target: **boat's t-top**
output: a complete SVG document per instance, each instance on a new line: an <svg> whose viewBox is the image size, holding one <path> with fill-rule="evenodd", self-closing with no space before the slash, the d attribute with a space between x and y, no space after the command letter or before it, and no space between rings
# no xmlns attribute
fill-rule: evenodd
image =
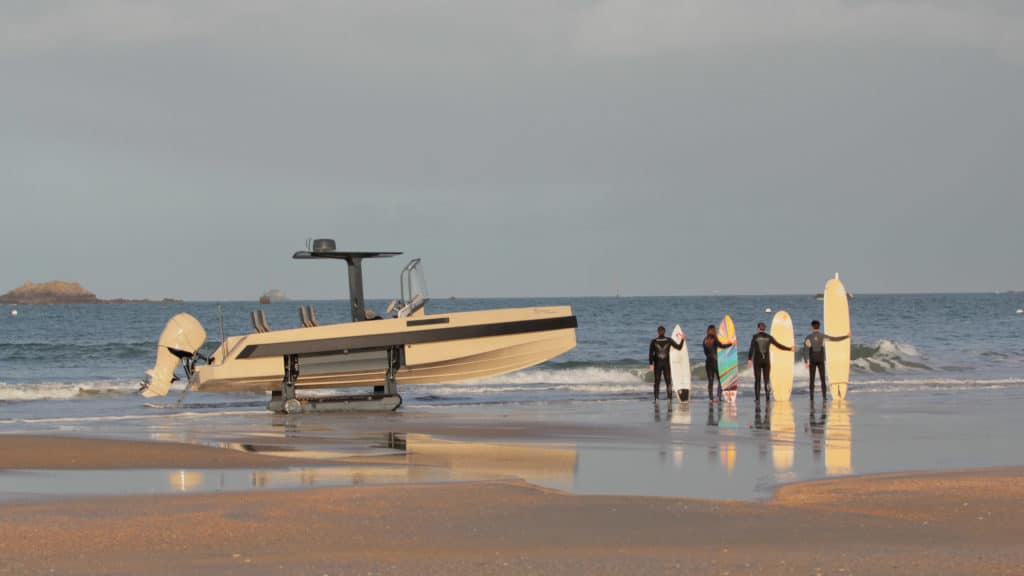
<svg viewBox="0 0 1024 576"><path fill-rule="evenodd" d="M362 263L364 259L381 258L386 258L403 254L400 252L337 251L335 240L323 238L313 240L307 244L307 250L295 252L292 258L301 260L310 259L329 259L342 260L347 263L349 283L350 304L353 322L365 321L374 318L368 315L365 307L363 278L362 273ZM407 272L414 264L418 267L419 259L415 259L403 270L402 283L403 293L406 286L405 278Z"/></svg>

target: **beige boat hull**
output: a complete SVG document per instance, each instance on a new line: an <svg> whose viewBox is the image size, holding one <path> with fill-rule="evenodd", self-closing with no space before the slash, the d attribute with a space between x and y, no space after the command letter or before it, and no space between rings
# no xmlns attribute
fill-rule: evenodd
<svg viewBox="0 0 1024 576"><path fill-rule="evenodd" d="M328 343L375 339L400 338L414 332L428 339L435 330L447 334L460 334L497 327L522 325L573 317L569 306L495 310L419 316L412 318L349 323L257 333L229 338L214 354L212 363L197 367L191 381L190 389L211 392L255 392L280 390L284 376L284 363L282 355L258 356L260 350L277 349L282 346L324 346ZM529 331L404 344L404 363L395 375L397 384L437 384L481 379L516 371L545 362L569 351L577 345L575 327ZM297 389L367 387L384 384L387 364L381 365L382 349L354 349L324 351L299 359L299 374L295 384Z"/></svg>

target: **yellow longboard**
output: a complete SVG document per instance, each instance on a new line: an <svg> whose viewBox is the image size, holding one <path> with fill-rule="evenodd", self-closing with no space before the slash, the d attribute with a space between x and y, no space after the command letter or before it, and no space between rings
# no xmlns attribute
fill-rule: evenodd
<svg viewBox="0 0 1024 576"><path fill-rule="evenodd" d="M770 381L775 400L786 401L790 399L793 381L794 361L794 352L782 350L774 346L770 346ZM790 348L794 348L794 332L791 317L786 311L780 311L775 314L771 324L770 332L779 344Z"/></svg>
<svg viewBox="0 0 1024 576"><path fill-rule="evenodd" d="M849 305L846 289L840 281L837 274L835 278L829 280L826 285L824 295L824 332L826 336L837 337L850 335ZM832 396L836 398L845 398L849 381L850 365L850 337L839 341L825 340L826 365L826 374Z"/></svg>

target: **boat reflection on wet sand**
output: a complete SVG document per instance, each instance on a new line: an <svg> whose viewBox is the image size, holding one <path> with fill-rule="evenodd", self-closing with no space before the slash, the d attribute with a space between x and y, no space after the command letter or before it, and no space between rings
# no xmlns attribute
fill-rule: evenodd
<svg viewBox="0 0 1024 576"><path fill-rule="evenodd" d="M348 467L304 468L300 470L262 470L256 473L261 487L267 486L276 479L294 476L298 472L312 484L319 482L329 484L381 484L418 482L473 481L515 478L548 486L571 487L576 465L576 446L550 444L474 442L440 439L424 434L389 433L383 436L384 442L377 446L385 446L394 453L348 455L343 458ZM295 458L321 458L332 453L325 449L306 450L272 445L239 444L227 446L251 452Z"/></svg>

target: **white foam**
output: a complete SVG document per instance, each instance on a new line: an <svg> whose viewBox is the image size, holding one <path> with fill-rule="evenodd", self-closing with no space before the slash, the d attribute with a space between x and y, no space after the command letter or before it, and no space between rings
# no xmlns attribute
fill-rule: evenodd
<svg viewBox="0 0 1024 576"><path fill-rule="evenodd" d="M898 342L882 339L872 345L878 349L876 353L878 355L917 359L923 356L919 350L913 345L908 343Z"/></svg>
<svg viewBox="0 0 1024 576"><path fill-rule="evenodd" d="M89 381L80 382L0 383L0 401L59 400L65 400L88 396L127 396L139 391L139 381Z"/></svg>
<svg viewBox="0 0 1024 576"><path fill-rule="evenodd" d="M634 393L642 391L649 391L650 384L639 380L627 384L619 383L578 383L572 384L526 383L518 385L510 384L497 384L493 385L479 384L457 384L406 386L402 387L403 394L416 395L457 396L498 394L513 394L527 392L541 395L552 392L567 392L587 394L615 394Z"/></svg>
<svg viewBox="0 0 1024 576"><path fill-rule="evenodd" d="M862 380L853 380L850 385L861 385L907 386L925 386L934 387L951 386L968 387L992 387L996 386L1003 387L1019 385L1024 385L1024 379L1017 378L976 379L962 378L908 378L904 379L884 379Z"/></svg>
<svg viewBox="0 0 1024 576"><path fill-rule="evenodd" d="M531 369L486 379L471 382L468 384L534 384L538 383L563 384L617 383L622 384L642 382L647 368L609 368L597 366L562 369Z"/></svg>
<svg viewBox="0 0 1024 576"><path fill-rule="evenodd" d="M253 410L244 411L236 410L228 411L212 411L206 412L184 411L179 412L167 411L148 414L137 414L94 416L72 416L68 417L11 419L0 422L11 423L73 423L155 419L176 418L197 418L218 417L236 415L251 415Z"/></svg>

